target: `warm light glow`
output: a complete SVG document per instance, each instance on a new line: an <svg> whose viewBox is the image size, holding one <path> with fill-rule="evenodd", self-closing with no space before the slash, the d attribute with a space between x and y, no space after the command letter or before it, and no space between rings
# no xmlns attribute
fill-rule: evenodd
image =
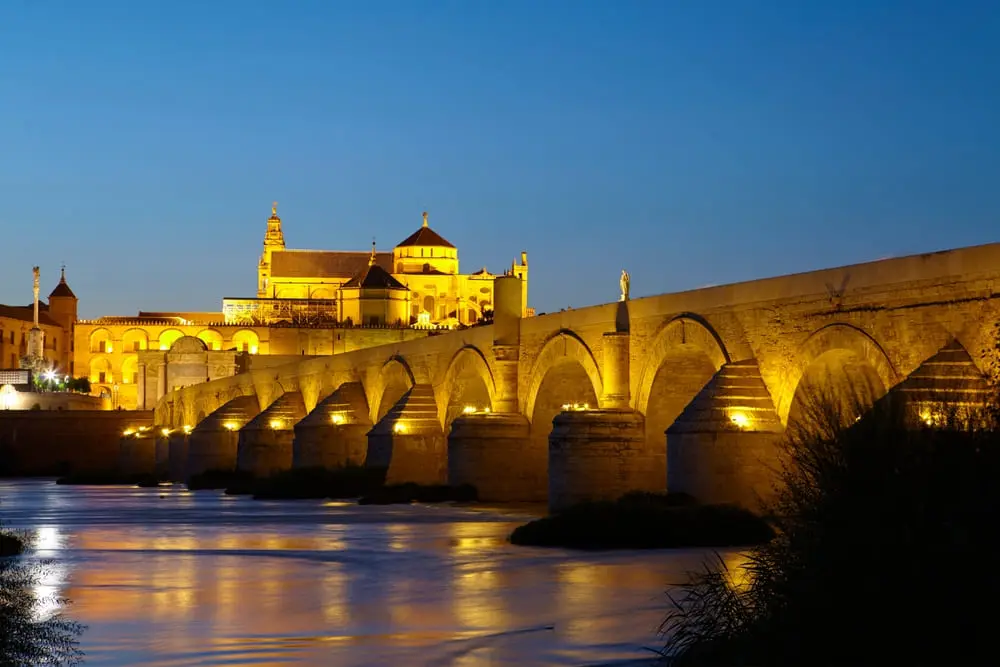
<svg viewBox="0 0 1000 667"><path fill-rule="evenodd" d="M167 344L163 343L161 343L159 348L161 351L165 351L169 349L169 347Z"/></svg>
<svg viewBox="0 0 1000 667"><path fill-rule="evenodd" d="M924 424L928 426L936 426L941 420L941 416L940 414L929 409L925 408L920 412L919 417Z"/></svg>
<svg viewBox="0 0 1000 667"><path fill-rule="evenodd" d="M190 434L193 429L194 428L190 425L184 425L183 428L183 432L186 434Z"/></svg>
<svg viewBox="0 0 1000 667"><path fill-rule="evenodd" d="M106 347L106 352L108 353L112 353L113 351L113 346L109 343Z"/></svg>
<svg viewBox="0 0 1000 667"><path fill-rule="evenodd" d="M232 431L237 429L239 425L235 422L231 421L226 421L223 425L225 429Z"/></svg>
<svg viewBox="0 0 1000 667"><path fill-rule="evenodd" d="M161 429L161 434L165 437L169 436L171 430L165 427Z"/></svg>
<svg viewBox="0 0 1000 667"><path fill-rule="evenodd" d="M589 403L573 403L571 404L562 404L562 411L584 411L589 410Z"/></svg>
<svg viewBox="0 0 1000 667"><path fill-rule="evenodd" d="M339 414L332 414L330 417L332 423L336 425L344 424L345 420L344 415L337 413Z"/></svg>
<svg viewBox="0 0 1000 667"><path fill-rule="evenodd" d="M14 408L18 400L17 391L12 385L7 384L0 388L0 409L9 410Z"/></svg>
<svg viewBox="0 0 1000 667"><path fill-rule="evenodd" d="M275 430L283 428L284 424L283 420L279 419L272 419L269 423L270 427Z"/></svg>
<svg viewBox="0 0 1000 667"><path fill-rule="evenodd" d="M123 431L123 436L127 437L132 435L136 432L133 428L129 428Z"/></svg>
<svg viewBox="0 0 1000 667"><path fill-rule="evenodd" d="M394 424L393 429L395 433L406 433L406 426L402 422L398 422Z"/></svg>
<svg viewBox="0 0 1000 667"><path fill-rule="evenodd" d="M149 430L151 428L148 426L142 426L138 428L139 433L140 432L145 432Z"/></svg>
<svg viewBox="0 0 1000 667"><path fill-rule="evenodd" d="M465 405L463 409L463 413L466 414L472 414L478 411L477 410L474 406L469 405Z"/></svg>
<svg viewBox="0 0 1000 667"><path fill-rule="evenodd" d="M257 354L258 350L258 346L254 345L251 345L249 349L249 353L252 354Z"/></svg>
<svg viewBox="0 0 1000 667"><path fill-rule="evenodd" d="M43 373L43 377L48 381L52 381L56 378L56 374L54 370L48 370Z"/></svg>
<svg viewBox="0 0 1000 667"><path fill-rule="evenodd" d="M750 419L748 415L742 412L734 412L730 415L730 419L733 424L740 428L747 428L750 423Z"/></svg>

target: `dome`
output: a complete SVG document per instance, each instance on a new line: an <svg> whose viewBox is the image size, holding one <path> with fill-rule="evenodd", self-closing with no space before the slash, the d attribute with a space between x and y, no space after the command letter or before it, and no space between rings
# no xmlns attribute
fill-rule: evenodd
<svg viewBox="0 0 1000 667"><path fill-rule="evenodd" d="M411 246L434 247L455 248L455 246L429 227L427 219L427 213L423 212L423 224L419 229L397 245L397 248Z"/></svg>
<svg viewBox="0 0 1000 667"><path fill-rule="evenodd" d="M383 268L377 264L372 263L341 286L344 288L363 288L370 289L374 288L408 290L407 286L403 284L392 276Z"/></svg>

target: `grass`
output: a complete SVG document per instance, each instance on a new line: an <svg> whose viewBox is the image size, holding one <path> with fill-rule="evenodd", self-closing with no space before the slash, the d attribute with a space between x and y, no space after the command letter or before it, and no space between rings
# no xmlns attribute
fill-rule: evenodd
<svg viewBox="0 0 1000 667"><path fill-rule="evenodd" d="M771 508L778 537L748 551L747 585L736 588L724 566L710 563L681 588L661 629L667 641L663 651L673 667L788 667L800 665L831 667L890 665L986 665L995 661L995 604L1000 588L1000 574L990 561L996 550L1000 509L1000 420L988 415L977 421L949 420L934 428L908 426L898 403L883 401L858 422L845 418L844 401L813 397L804 428L793 430L783 450L782 485Z"/></svg>
<svg viewBox="0 0 1000 667"><path fill-rule="evenodd" d="M554 515L536 520L515 529L510 537L511 543L526 546L561 547L581 549L630 549L744 546L768 541L775 535L768 523L748 510L730 505L701 505L688 494L661 494L634 492L625 495L616 501L587 502L576 505Z"/></svg>
<svg viewBox="0 0 1000 667"><path fill-rule="evenodd" d="M253 490L253 496L257 499L342 499L357 498L380 487L384 483L385 471L381 469L367 468L363 466L350 465L343 467L330 469L315 467L290 470L258 481Z"/></svg>
<svg viewBox="0 0 1000 667"><path fill-rule="evenodd" d="M220 490L238 487L253 481L253 474L232 470L211 469L191 476L186 484L189 490L193 491L202 490Z"/></svg>
<svg viewBox="0 0 1000 667"><path fill-rule="evenodd" d="M112 472L98 472L94 473L74 473L58 478L56 483L62 485L96 485L100 486L115 485L120 485L149 487L156 486L162 481L167 481L154 475L141 473L137 474L123 474Z"/></svg>
<svg viewBox="0 0 1000 667"><path fill-rule="evenodd" d="M477 489L473 486L468 484L455 486L441 485L423 485L412 483L399 484L382 486L359 498L359 504L366 505L409 504L414 502L427 503L454 502L475 502L478 498Z"/></svg>

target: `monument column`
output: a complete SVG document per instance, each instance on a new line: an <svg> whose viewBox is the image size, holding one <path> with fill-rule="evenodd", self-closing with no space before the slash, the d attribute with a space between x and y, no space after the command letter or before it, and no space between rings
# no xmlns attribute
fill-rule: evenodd
<svg viewBox="0 0 1000 667"><path fill-rule="evenodd" d="M167 393L166 382L166 362L165 360L157 362L157 402Z"/></svg>
<svg viewBox="0 0 1000 667"><path fill-rule="evenodd" d="M146 409L146 402L145 398L146 394L146 364L143 362L139 362L137 368L138 373L137 392L137 405L139 409Z"/></svg>

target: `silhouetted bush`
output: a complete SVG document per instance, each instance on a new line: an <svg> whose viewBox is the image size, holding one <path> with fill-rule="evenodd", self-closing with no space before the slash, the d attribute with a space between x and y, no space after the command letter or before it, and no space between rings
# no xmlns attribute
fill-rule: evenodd
<svg viewBox="0 0 1000 667"><path fill-rule="evenodd" d="M255 499L340 499L357 498L380 487L384 483L385 470L354 465L336 468L310 467L282 472L265 479L257 480L253 492Z"/></svg>
<svg viewBox="0 0 1000 667"><path fill-rule="evenodd" d="M660 494L635 492L627 494L618 500L580 503L554 515L542 518L516 528L510 536L511 543L526 546L563 547L583 549L627 549L744 546L770 540L774 532L765 521L748 510L732 505L699 505L689 494Z"/></svg>
<svg viewBox="0 0 1000 667"><path fill-rule="evenodd" d="M57 479L56 483L62 485L120 485L149 487L156 486L162 481L166 481L154 475L141 473L133 474L123 474L115 472L81 472L70 474Z"/></svg>
<svg viewBox="0 0 1000 667"><path fill-rule="evenodd" d="M83 656L78 647L77 637L84 629L82 625L66 619L59 612L37 619L36 613L39 603L55 603L58 608L68 603L65 599L39 599L35 595L48 564L24 562L18 556L24 549L29 538L28 534L8 531L0 527L0 609L0 665L78 665Z"/></svg>
<svg viewBox="0 0 1000 667"><path fill-rule="evenodd" d="M803 421L809 427L792 429L783 451L782 483L771 509L778 537L749 551L745 585L735 586L726 568L712 564L683 587L661 629L667 640L664 652L676 667L753 665L757 667L904 665L977 665L995 661L995 605L1000 586L1000 573L989 561L996 549L1000 511L1000 430L995 419L981 413L976 419L940 419L935 427L918 426L898 400L885 399L856 423L842 400L814 396Z"/></svg>
<svg viewBox="0 0 1000 667"><path fill-rule="evenodd" d="M474 486L467 484L455 486L441 485L424 485L412 483L405 483L393 485L386 485L373 490L358 500L360 505L408 504L413 502L430 503L453 502L475 502L478 498L477 490Z"/></svg>
<svg viewBox="0 0 1000 667"><path fill-rule="evenodd" d="M211 469L191 476L186 484L189 490L216 490L232 488L253 481L254 477L251 473L233 470L227 470Z"/></svg>

